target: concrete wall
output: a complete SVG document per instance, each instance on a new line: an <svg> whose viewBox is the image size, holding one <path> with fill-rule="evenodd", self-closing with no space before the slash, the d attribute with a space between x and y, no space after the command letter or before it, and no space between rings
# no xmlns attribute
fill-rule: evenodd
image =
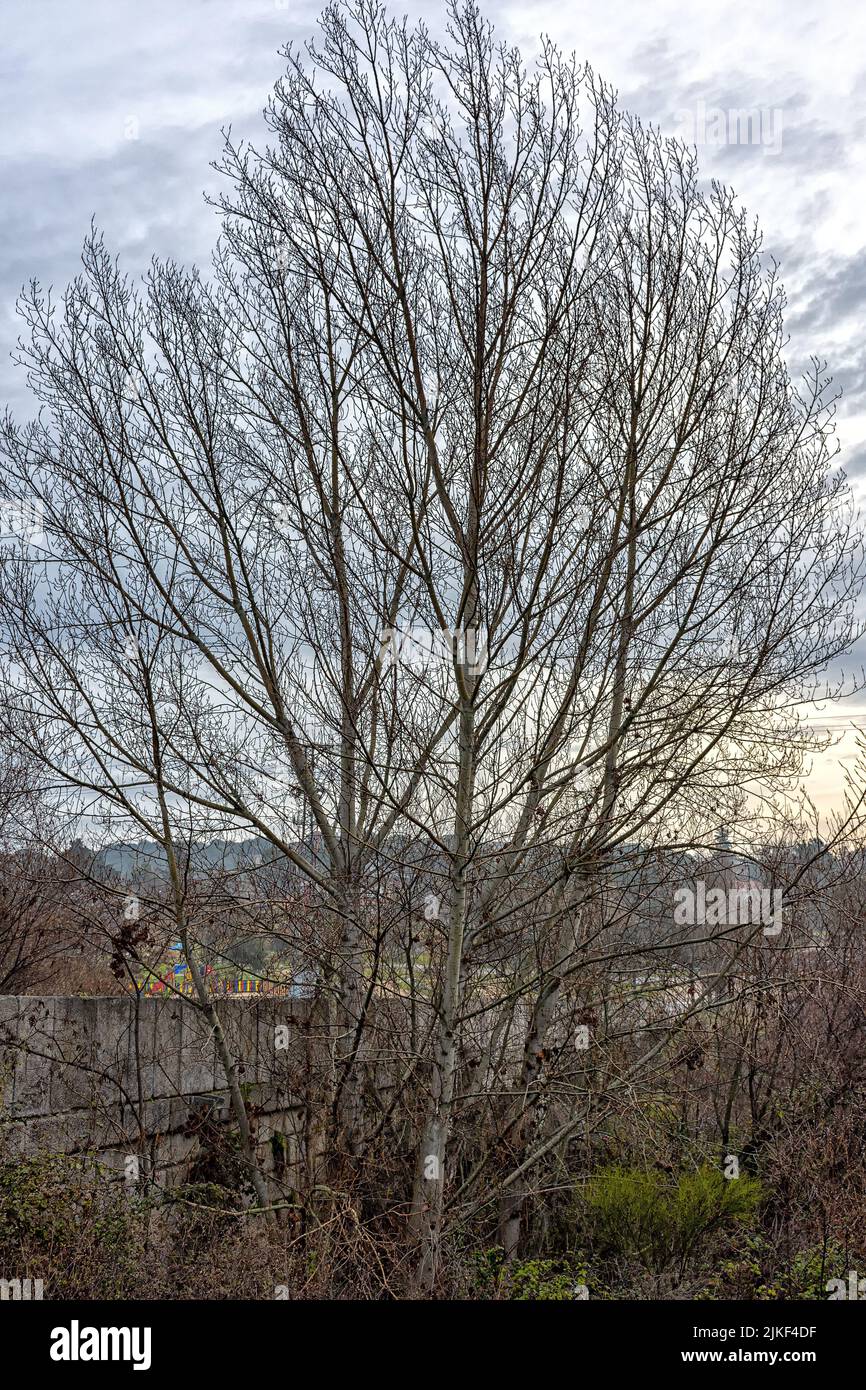
<svg viewBox="0 0 866 1390"><path fill-rule="evenodd" d="M102 1162L122 1173L129 1155L137 1155L166 1183L184 1180L200 1143L189 1123L205 1109L216 1119L230 1119L226 1083L207 1021L189 1001L178 998L157 999L0 996L0 1154L31 1154L43 1150L73 1154L97 1153ZM292 1168L305 1161L311 1038L311 1007L308 1002L250 996L219 999L217 1009L232 1054L240 1065L240 1079L254 1108L259 1149L265 1168L275 1164L290 1184Z"/></svg>

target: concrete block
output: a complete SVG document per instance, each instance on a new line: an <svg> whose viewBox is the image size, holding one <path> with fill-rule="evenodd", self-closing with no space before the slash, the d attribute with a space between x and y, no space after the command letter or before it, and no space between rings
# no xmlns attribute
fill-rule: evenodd
<svg viewBox="0 0 866 1390"><path fill-rule="evenodd" d="M196 1007L188 1005L183 1009L181 1041L181 1093L207 1092L214 1089L218 1070L222 1070L217 1058L213 1027L205 1015Z"/></svg>
<svg viewBox="0 0 866 1390"><path fill-rule="evenodd" d="M59 998L54 1001L54 1061L50 1067L51 1112L60 1113L80 1107L89 1107L98 1095L107 1098L113 1089L109 1077L103 1074L97 1063L95 1032L97 999ZM116 1093L110 1098L116 1102L119 1098Z"/></svg>
<svg viewBox="0 0 866 1390"><path fill-rule="evenodd" d="M146 1000L151 1018L152 1026L142 1028L143 1035L149 1039L149 1049L151 1068L150 1098L169 1097L182 1093L183 1088L181 1055L183 1002L176 998Z"/></svg>
<svg viewBox="0 0 866 1390"><path fill-rule="evenodd" d="M1 995L0 1000L0 1116L13 1105L14 1093L15 1063L16 1059L18 1032L19 999L15 996Z"/></svg>
<svg viewBox="0 0 866 1390"><path fill-rule="evenodd" d="M52 1108L51 1095L51 1082L56 1054L54 1048L54 1015L57 999L28 997L19 1000L18 1029L18 1045L16 1049L13 1100L9 1115L14 1118L49 1114Z"/></svg>

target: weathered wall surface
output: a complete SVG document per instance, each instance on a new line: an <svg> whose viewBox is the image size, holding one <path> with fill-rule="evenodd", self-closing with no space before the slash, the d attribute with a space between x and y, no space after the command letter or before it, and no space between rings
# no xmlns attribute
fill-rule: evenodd
<svg viewBox="0 0 866 1390"><path fill-rule="evenodd" d="M206 1109L216 1119L230 1119L227 1088L208 1022L190 1002L177 998L156 999L0 996L0 1154L31 1154L41 1150L74 1154L97 1153L101 1161L123 1173L129 1155L138 1155L165 1183L182 1180L200 1143L190 1123ZM255 997L227 997L216 1006L233 1057L238 1061L245 1094L253 1106L260 1153L265 1167L274 1166L291 1182L291 1168L304 1160L311 1041L311 1006L305 1001Z"/></svg>

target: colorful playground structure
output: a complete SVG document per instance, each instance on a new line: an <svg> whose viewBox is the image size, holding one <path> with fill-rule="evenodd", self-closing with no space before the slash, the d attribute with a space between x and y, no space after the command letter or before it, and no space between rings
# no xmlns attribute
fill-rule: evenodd
<svg viewBox="0 0 866 1390"><path fill-rule="evenodd" d="M263 994L283 996L292 994L291 980L265 980L260 977L225 966L217 966L207 963L200 968L209 993L219 996L230 995L252 995ZM193 995L195 991L192 975L180 942L175 942L166 954L166 958L152 969L146 969L139 983L140 993L147 997L169 994Z"/></svg>

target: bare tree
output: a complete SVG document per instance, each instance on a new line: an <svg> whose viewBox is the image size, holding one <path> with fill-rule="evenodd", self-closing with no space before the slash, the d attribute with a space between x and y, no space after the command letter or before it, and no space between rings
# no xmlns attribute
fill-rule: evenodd
<svg viewBox="0 0 866 1390"><path fill-rule="evenodd" d="M267 113L273 143L264 151L225 144L222 228L212 279L155 262L141 291L123 277L95 234L60 308L35 285L22 303L29 336L21 351L43 414L28 426L6 421L2 449L13 486L44 503L46 551L5 557L3 598L8 696L42 765L89 809L152 835L167 856L177 931L196 969L180 846L211 834L257 834L305 878L317 899L320 981L333 1059L328 1085L331 1157L358 1163L398 1112L409 1116L416 1175L410 1201L420 1289L435 1281L447 1213L499 1200L503 1245L517 1248L531 1171L585 1126L589 1092L595 1114L660 1056L673 1024L605 1082L580 1062L560 1070L562 1103L550 1106L552 1062L580 1026L601 1049L605 1029L584 1023L611 960L630 952L620 874L631 863L639 901L658 858L707 846L720 821L743 824L796 776L815 741L798 717L825 667L849 646L862 559L843 478L830 472L831 406L820 366L799 390L784 368L781 286L761 261L759 236L727 190L701 188L693 153L623 115L596 76L544 43L530 72L471 6L453 6L444 43L363 1L324 12L319 47L292 51ZM409 953L411 1024L397 1096L370 1106L365 1068L385 994L398 936ZM423 982L412 976L413 921L421 892L435 900ZM314 828L308 853L296 836L299 803ZM245 1106L223 1051L242 1136Z"/></svg>

